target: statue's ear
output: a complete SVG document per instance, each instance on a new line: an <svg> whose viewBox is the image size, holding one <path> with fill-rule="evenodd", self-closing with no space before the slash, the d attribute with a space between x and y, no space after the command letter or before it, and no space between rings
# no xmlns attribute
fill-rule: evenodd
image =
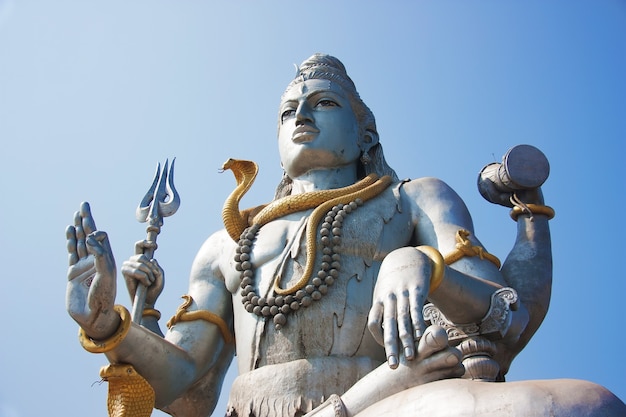
<svg viewBox="0 0 626 417"><path fill-rule="evenodd" d="M369 130L366 130L364 133L359 145L363 153L368 153L373 146L377 145L379 141L379 137L377 132Z"/></svg>

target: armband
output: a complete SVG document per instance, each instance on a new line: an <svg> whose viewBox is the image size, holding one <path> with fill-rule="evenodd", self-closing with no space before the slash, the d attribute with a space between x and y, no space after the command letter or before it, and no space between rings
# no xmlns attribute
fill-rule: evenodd
<svg viewBox="0 0 626 417"><path fill-rule="evenodd" d="M227 323L218 315L207 310L198 310L189 312L187 309L193 302L193 298L189 295L182 296L185 300L181 306L180 305L175 314L167 323L167 327L170 328L179 322L202 320L215 324L219 329L223 338L226 343L232 343L234 338Z"/></svg>
<svg viewBox="0 0 626 417"><path fill-rule="evenodd" d="M117 330L108 338L104 340L94 340L87 335L81 327L79 330L79 341L82 347L89 352L94 353L103 353L108 352L116 348L124 340L130 329L132 321L129 311L124 307L120 305L116 305L112 308L120 315L121 322Z"/></svg>
<svg viewBox="0 0 626 417"><path fill-rule="evenodd" d="M432 262L432 268L430 280L430 285L429 294L435 291L439 286L443 280L446 265L443 257L439 251L433 247L424 245L416 247L416 249L425 254Z"/></svg>
<svg viewBox="0 0 626 417"><path fill-rule="evenodd" d="M555 217L555 212L553 208L543 205L527 204L523 206L514 206L510 213L511 218L516 222L519 216L520 215L525 213L532 215L537 214L546 215L549 220Z"/></svg>
<svg viewBox="0 0 626 417"><path fill-rule="evenodd" d="M472 245L469 239L470 232L464 229L457 230L456 239L456 249L447 254L444 258L445 263L449 265L461 259L466 256L470 257L477 256L481 259L487 260L491 262L499 269L501 266L501 262L495 255L491 254L479 246Z"/></svg>
<svg viewBox="0 0 626 417"><path fill-rule="evenodd" d="M153 308L145 308L142 313L142 316L155 317L157 321L160 320L161 316L161 315L160 311Z"/></svg>

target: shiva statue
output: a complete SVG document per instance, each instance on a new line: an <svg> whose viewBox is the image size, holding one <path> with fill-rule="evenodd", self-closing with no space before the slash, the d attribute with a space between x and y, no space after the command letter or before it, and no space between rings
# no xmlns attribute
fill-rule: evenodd
<svg viewBox="0 0 626 417"><path fill-rule="evenodd" d="M503 382L512 361L529 341L545 317L550 301L552 262L549 222L555 211L544 203L541 185L547 177L547 162L536 148L524 144L511 149L502 164L489 164L479 175L479 190L490 202L511 208L511 217L517 224L517 240L503 263L485 249L477 237L465 202L446 184L435 178L401 180L386 162L373 114L361 99L343 64L333 56L315 54L300 65L297 75L283 93L278 114L278 148L284 173L273 199L267 205L241 210L238 201L251 186L258 169L254 162L230 159L222 167L234 173L238 186L227 199L222 212L225 228L208 237L198 252L191 269L188 296L162 332L156 303L163 289L164 272L152 255L156 243L148 239L137 244L137 253L124 262L121 269L132 299L142 288L137 321L122 305L116 305L116 267L106 233L97 229L88 203L83 203L66 232L70 262L66 309L80 327L80 342L87 350L105 354L112 367L103 371L110 383L125 375L139 381L148 392L146 416L155 407L174 416L203 417L213 414L229 364L235 355L239 373L230 390L227 416L307 416L456 415L535 415L626 415L624 404L606 389L584 381Z"/></svg>

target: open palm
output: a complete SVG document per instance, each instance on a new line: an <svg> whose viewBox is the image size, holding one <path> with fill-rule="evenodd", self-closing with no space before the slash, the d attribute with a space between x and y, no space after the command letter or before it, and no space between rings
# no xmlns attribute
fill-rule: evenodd
<svg viewBox="0 0 626 417"><path fill-rule="evenodd" d="M88 203L82 203L79 211L75 213L74 224L67 227L66 234L69 259L68 279L66 299L66 306L69 314L85 331L89 336L95 339L105 338L114 332L119 323L119 315L113 311L113 307L116 294L116 268L115 263L106 233L97 229Z"/></svg>

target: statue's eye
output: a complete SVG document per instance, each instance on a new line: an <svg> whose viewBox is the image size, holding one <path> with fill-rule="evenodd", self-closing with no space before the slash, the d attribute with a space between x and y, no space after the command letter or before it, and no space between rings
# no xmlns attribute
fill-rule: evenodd
<svg viewBox="0 0 626 417"><path fill-rule="evenodd" d="M339 104L332 100L328 99L321 99L317 104L317 106L322 107L338 107L339 105Z"/></svg>
<svg viewBox="0 0 626 417"><path fill-rule="evenodd" d="M295 110L293 109L290 109L283 111L281 115L281 123L283 123L288 119L294 117L295 113Z"/></svg>

